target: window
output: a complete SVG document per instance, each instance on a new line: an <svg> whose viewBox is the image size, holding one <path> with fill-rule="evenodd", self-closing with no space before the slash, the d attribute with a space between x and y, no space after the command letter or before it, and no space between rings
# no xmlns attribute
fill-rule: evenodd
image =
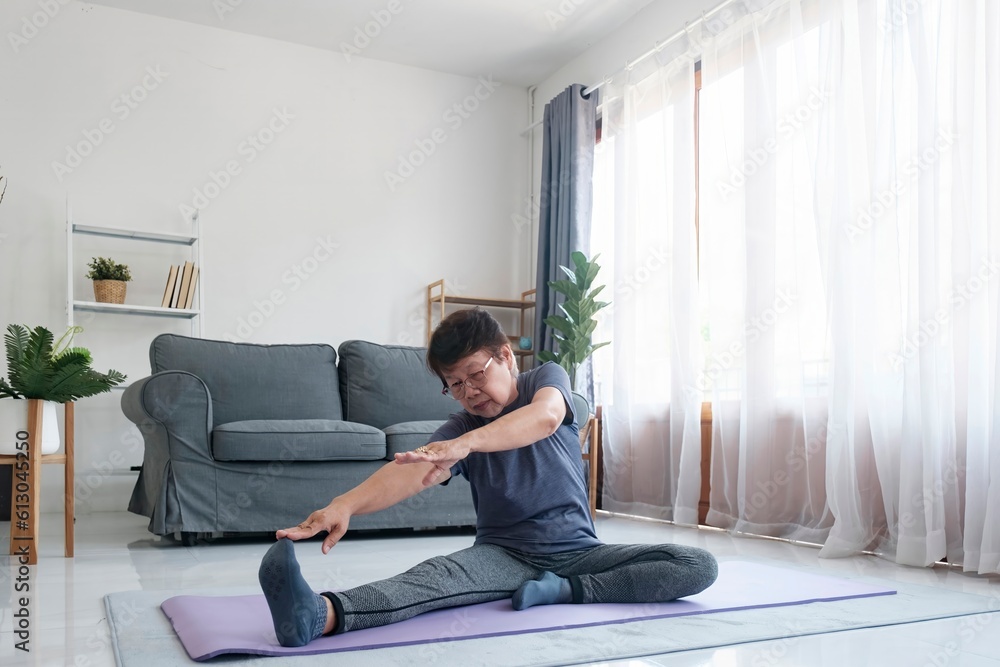
<svg viewBox="0 0 1000 667"><path fill-rule="evenodd" d="M824 262L817 249L824 246L816 235L828 225L814 208L811 133L803 130L818 123L817 111L826 101L820 88L800 86L802 81L820 79L816 59L796 58L796 50L814 54L820 50L820 30L814 29L776 48L769 63L779 83L773 104L773 131L748 138L745 126L745 85L743 68L734 67L703 88L701 67L695 71L694 162L699 275L698 302L704 357L699 387L708 401L716 389L721 399L740 399L746 347L765 336L774 350L774 386L777 397L822 396L826 394L830 364L827 300L822 279ZM615 272L615 209L628 203L615 200L626 174L638 180L643 203L629 232L638 235L639 247L661 250L670 257L670 240L660 220L671 204L672 181L664 172L662 156L673 150L672 137L662 130L673 122L674 106L650 111L643 100L643 117L635 122L636 164L623 165L614 136L602 131L595 156L592 254L600 253L605 278L617 274L613 300L636 299L636 311L650 323L649 331L662 330L671 314L652 289L630 289L630 285L649 287L648 280L667 279L667 271L651 279L638 257L633 270ZM633 352L647 358L648 385L639 391L656 401L669 401L669 352L663 342L648 338ZM775 296L764 301L748 298L746 281L748 261L773 261L773 290L759 290ZM611 353L601 350L594 358L598 400L610 403L607 387L615 369ZM775 182L770 194L757 187L751 196L769 198L761 208L747 200L744 186L765 171ZM594 340L611 340L610 313L602 318ZM759 224L774 226L763 236L770 240L763 249L754 235ZM768 220L744 220L749 210L769 210ZM807 99L796 99L804 88L812 91Z"/></svg>

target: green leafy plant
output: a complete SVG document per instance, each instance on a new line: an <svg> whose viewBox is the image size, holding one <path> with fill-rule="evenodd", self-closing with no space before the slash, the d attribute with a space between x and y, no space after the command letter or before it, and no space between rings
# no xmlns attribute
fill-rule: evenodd
<svg viewBox="0 0 1000 667"><path fill-rule="evenodd" d="M88 350L80 347L71 347L73 337L82 331L82 327L70 327L57 343L53 343L54 334L40 325L30 330L24 326L13 324L7 327L5 342L9 379L0 378L0 398L29 399L39 399L63 403L109 391L127 378L114 369L105 374L98 373L91 368L92 359Z"/></svg>
<svg viewBox="0 0 1000 667"><path fill-rule="evenodd" d="M112 259L102 257L93 258L88 265L90 270L86 277L92 280L113 280L129 282L132 278L128 266L114 262Z"/></svg>
<svg viewBox="0 0 1000 667"><path fill-rule="evenodd" d="M596 261L599 254L589 261L582 252L576 251L570 255L575 268L559 267L569 278L548 282L549 287L566 297L558 307L565 315L555 315L544 318L544 323L554 331L553 335L559 345L556 353L544 349L537 354L541 362L554 361L563 367L570 376L571 386L575 387L577 367L598 349L610 343L604 342L592 345L592 335L597 326L596 313L610 304L596 299L597 295L604 289L604 285L591 289L600 268Z"/></svg>

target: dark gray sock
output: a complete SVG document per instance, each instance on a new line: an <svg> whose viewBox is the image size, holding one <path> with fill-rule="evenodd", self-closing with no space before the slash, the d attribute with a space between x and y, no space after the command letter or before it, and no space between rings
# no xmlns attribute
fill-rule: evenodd
<svg viewBox="0 0 1000 667"><path fill-rule="evenodd" d="M547 604L566 604L572 602L572 590L570 581L551 572L544 572L538 579L524 583L515 593L512 599L512 603L515 610L522 610L533 606Z"/></svg>
<svg viewBox="0 0 1000 667"><path fill-rule="evenodd" d="M294 554L294 548L291 540L284 538L273 545L263 557L259 571L259 580L270 610L275 631L280 645L288 647L303 646L321 635L327 619L327 609L325 599L312 591L302 576Z"/></svg>

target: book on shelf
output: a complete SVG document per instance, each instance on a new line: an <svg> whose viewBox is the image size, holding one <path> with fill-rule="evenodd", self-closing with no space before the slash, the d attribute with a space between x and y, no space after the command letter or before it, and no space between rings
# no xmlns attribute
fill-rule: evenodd
<svg viewBox="0 0 1000 667"><path fill-rule="evenodd" d="M200 269L196 264L193 269L189 284L184 307L190 310L193 306L195 293L197 283L199 276Z"/></svg>
<svg viewBox="0 0 1000 667"><path fill-rule="evenodd" d="M171 264L169 271L164 293L162 299L161 307L169 307L171 299L173 295L174 289L178 274L179 267Z"/></svg>
<svg viewBox="0 0 1000 667"><path fill-rule="evenodd" d="M181 308L185 308L188 289L194 266L193 262L188 261L184 264L178 299L174 307Z"/></svg>
<svg viewBox="0 0 1000 667"><path fill-rule="evenodd" d="M177 275L174 282L174 286L170 301L168 305L169 308L176 308L177 306L180 293L182 278L183 267L179 265L177 267Z"/></svg>

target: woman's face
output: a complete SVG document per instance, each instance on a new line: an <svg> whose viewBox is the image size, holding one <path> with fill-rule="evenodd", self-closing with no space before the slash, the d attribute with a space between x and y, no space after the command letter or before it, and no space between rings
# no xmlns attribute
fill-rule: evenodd
<svg viewBox="0 0 1000 667"><path fill-rule="evenodd" d="M477 388L465 383L464 392L458 400L469 413L486 418L495 418L503 409L517 398L516 382L513 362L514 356L509 346L501 347L499 357L492 357L490 350L482 349L461 359L443 373L450 392L461 391L463 387L460 383L471 378L471 383L480 384L485 381L483 385ZM485 376L476 374L485 372Z"/></svg>

